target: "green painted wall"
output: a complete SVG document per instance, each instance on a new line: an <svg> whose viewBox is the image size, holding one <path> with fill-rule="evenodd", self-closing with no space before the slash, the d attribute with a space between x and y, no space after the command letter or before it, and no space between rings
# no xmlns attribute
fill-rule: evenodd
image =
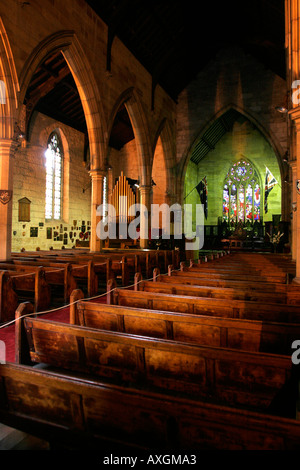
<svg viewBox="0 0 300 470"><path fill-rule="evenodd" d="M184 192L185 202L193 205L200 204L200 199L196 190L192 190L205 175L207 179L208 189L208 217L204 223L208 225L216 225L218 222L218 217L222 217L222 195L224 180L228 171L231 167L233 163L245 158L253 164L258 172L261 180L261 193L263 197L261 209L261 214L264 222L272 221L272 214L281 214L281 181L280 172L275 153L271 146L262 134L247 120L241 119L240 121L236 121L231 132L229 132L222 137L216 145L201 161L198 165L190 161L186 171ZM265 213L263 208L264 198L264 188L266 168L267 166L278 182L278 184L271 191L268 198L268 213Z"/></svg>

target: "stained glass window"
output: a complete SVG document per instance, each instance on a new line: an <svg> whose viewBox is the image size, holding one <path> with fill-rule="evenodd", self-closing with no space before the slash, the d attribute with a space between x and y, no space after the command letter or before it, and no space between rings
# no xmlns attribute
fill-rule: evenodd
<svg viewBox="0 0 300 470"><path fill-rule="evenodd" d="M45 211L45 218L59 220L61 217L61 205L62 183L62 148L59 137L57 133L52 133L49 138L47 149L45 153L46 179Z"/></svg>
<svg viewBox="0 0 300 470"><path fill-rule="evenodd" d="M233 164L226 176L223 191L223 220L227 222L247 222L260 221L260 188L258 175L251 163L246 160L241 160Z"/></svg>

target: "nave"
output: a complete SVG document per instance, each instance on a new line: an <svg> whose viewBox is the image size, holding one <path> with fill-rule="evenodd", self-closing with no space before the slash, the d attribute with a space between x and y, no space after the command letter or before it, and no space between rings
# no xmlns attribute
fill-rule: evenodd
<svg viewBox="0 0 300 470"><path fill-rule="evenodd" d="M120 271L111 271L105 281L107 289L98 281L91 297L88 278L79 278L63 308L65 315L56 318L53 312L48 314L36 308L33 301L21 302L16 309L14 329L14 350L8 361L0 366L2 400L0 412L0 423L41 439L48 449L108 449L131 452L158 449L165 451L236 450L295 450L299 447L300 432L297 407L299 371L292 359L292 343L300 339L299 300L300 288L292 282L295 275L295 265L289 256L281 254L232 252L223 251L200 254L198 262L181 260L176 252L152 251L149 263L143 262L144 251L126 252L126 264L133 266L125 284ZM15 257L16 267L21 257L24 265L35 266L32 259L39 256L39 266L49 256L55 257L55 263L65 263L58 253L25 253ZM69 262L76 253L71 251L66 255ZM77 253L73 260L78 263Z"/></svg>

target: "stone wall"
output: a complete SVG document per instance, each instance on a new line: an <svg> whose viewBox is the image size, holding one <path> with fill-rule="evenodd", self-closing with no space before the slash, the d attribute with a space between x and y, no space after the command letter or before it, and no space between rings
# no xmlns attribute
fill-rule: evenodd
<svg viewBox="0 0 300 470"><path fill-rule="evenodd" d="M39 113L35 117L30 140L25 147L19 147L14 160L13 216L12 251L19 251L23 248L30 250L56 248L70 248L76 244L76 240L83 241L81 226L85 226L85 233L89 231L91 194L90 178L88 172L85 168L84 153L84 135L65 125L57 122ZM45 220L45 199L46 177L45 158L44 154L47 147L48 138L55 129L61 136L63 151L63 184L62 217L60 221ZM27 198L30 202L30 221L19 221L19 199ZM37 236L31 236L33 231L37 230Z"/></svg>

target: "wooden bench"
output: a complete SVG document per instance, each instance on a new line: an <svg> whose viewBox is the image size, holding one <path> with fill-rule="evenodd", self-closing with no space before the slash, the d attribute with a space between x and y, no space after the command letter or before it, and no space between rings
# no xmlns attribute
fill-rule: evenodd
<svg viewBox="0 0 300 470"><path fill-rule="evenodd" d="M0 271L0 322L6 322L14 319L16 309L18 304L29 298L34 304L34 308L36 312L45 310L49 307L51 299L51 290L46 278L44 269L40 267L32 272L17 272L5 270Z"/></svg>
<svg viewBox="0 0 300 470"><path fill-rule="evenodd" d="M32 264L22 263L15 262L17 263L0 263L0 269L8 270L12 273L14 272L18 273L35 272L36 270L43 269L45 273L45 277L46 281L55 292L56 297L58 293L56 288L61 287L63 291L63 302L68 304L72 291L77 288L77 284L72 272L72 266L70 263L66 264L49 263L46 265L41 265L36 262ZM52 299L54 297L52 294Z"/></svg>
<svg viewBox="0 0 300 470"><path fill-rule="evenodd" d="M213 279L208 275L205 277L199 277L196 272L183 271L175 270L171 264L168 268L168 276L176 277L178 281L176 282L181 282L189 284L201 285L210 286L221 287L225 287L243 289L248 289L267 292L287 292L293 289L293 286L289 284L285 284L266 282L250 282L246 276L242 277L238 280L224 279ZM163 283L167 276L159 274L154 273L154 281L156 276L160 276L156 279ZM300 288L297 289L300 291Z"/></svg>
<svg viewBox="0 0 300 470"><path fill-rule="evenodd" d="M184 342L234 349L243 349L248 351L267 352L278 354L291 355L291 343L300 337L300 324L275 323L262 321L216 317L201 315L194 315L186 313L179 313L157 310L151 310L113 305L100 304L83 300L83 293L79 290L75 290L72 294L70 300L70 323L97 329L117 331L123 333L160 338Z"/></svg>
<svg viewBox="0 0 300 470"><path fill-rule="evenodd" d="M300 305L300 288L297 284L287 283L286 284L275 282L264 282L263 277L260 282L252 282L248 280L247 276L240 277L240 280L224 279L219 279L211 278L209 273L205 278L198 276L198 273L186 271L182 271L174 270L172 266L169 266L168 272L168 276L173 278L173 280L169 279L164 275L160 275L157 269L154 273L154 280L158 280L159 282L174 283L178 282L190 285L200 285L208 287L230 288L237 291L241 290L245 292L254 291L260 295L259 292L263 292L267 293L266 298L272 293L271 298L276 299L277 293L284 293L286 303Z"/></svg>
<svg viewBox="0 0 300 470"><path fill-rule="evenodd" d="M256 274L244 274L250 282L260 282L283 283L287 283L287 275L285 274L278 275L270 273L263 276ZM214 272L210 272L208 276L212 279L235 280L240 280L242 275L233 271L229 272L229 271L221 273L217 268ZM186 272L194 273L199 277L206 278L208 275L208 271L202 270L201 272L200 266L202 265L196 266L194 265L190 267L186 267L181 262L181 271Z"/></svg>
<svg viewBox="0 0 300 470"><path fill-rule="evenodd" d="M212 298L245 300L255 302L266 302L287 304L290 299L286 293L276 293L257 291L253 289L240 289L236 288L207 286L189 282L188 280L184 283L181 278L169 276L161 276L159 277L154 275L154 281L144 281L139 278L141 277L136 276L135 289L141 291L167 293L169 294L197 296L201 297Z"/></svg>
<svg viewBox="0 0 300 470"><path fill-rule="evenodd" d="M300 443L300 423L294 419L290 419L197 401L126 387L120 387L90 379L88 380L41 370L26 366L14 364L0 364L0 422L51 442L54 448L73 450L104 450L130 455L151 451L172 452L181 452L189 450L189 455L202 450L298 450Z"/></svg>
<svg viewBox="0 0 300 470"><path fill-rule="evenodd" d="M29 356L32 362L60 369L99 377L120 385L131 383L138 388L178 394L187 398L203 399L215 403L246 407L247 409L264 410L274 414L282 414L294 417L296 404L297 378L291 359L287 356L228 349L139 336L72 325L51 321L26 317L18 321L23 321L27 339L18 349L24 351L20 357Z"/></svg>
<svg viewBox="0 0 300 470"><path fill-rule="evenodd" d="M49 257L50 258L40 258L32 259L34 258L23 259L17 258L12 260L14 266L34 266L55 267L60 268L66 266L71 266L71 269L84 266L89 268L84 272L82 269L81 277L86 279L86 289L90 295L95 295L97 292L98 286L101 282L106 286L109 279L114 278L114 273L111 268L112 264L111 259L106 258L100 262L90 260L84 261L84 260L72 257L57 257L53 258ZM78 274L80 274L78 270Z"/></svg>
<svg viewBox="0 0 300 470"><path fill-rule="evenodd" d="M118 289L113 282L109 282L107 289L108 293L107 298L107 303L117 305L158 310L189 313L193 314L210 315L219 317L223 317L289 323L300 323L300 309L296 305L288 304L281 304L245 301L243 300L219 299L200 297L195 297L186 295L182 296L180 295L141 291L126 290Z"/></svg>
<svg viewBox="0 0 300 470"><path fill-rule="evenodd" d="M277 272L288 272L295 273L296 265L292 260L279 257L272 257L264 255L260 255L256 256L252 254L243 256L244 255L233 254L235 255L228 257L224 258L215 258L207 263L203 263L203 259L199 258L198 263L193 264L200 264L203 269L214 267L218 267L222 269L230 268L241 269L251 269L259 271L271 270L275 270Z"/></svg>

